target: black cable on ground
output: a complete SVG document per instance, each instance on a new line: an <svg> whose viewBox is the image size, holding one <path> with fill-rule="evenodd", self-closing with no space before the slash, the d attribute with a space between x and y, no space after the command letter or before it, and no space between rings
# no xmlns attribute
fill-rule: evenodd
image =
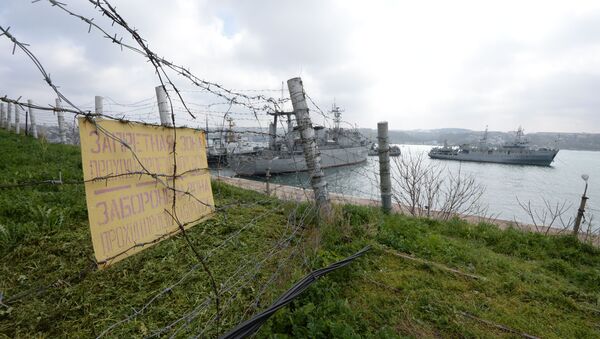
<svg viewBox="0 0 600 339"><path fill-rule="evenodd" d="M350 256L327 267L316 270L310 273L298 282L275 301L270 307L237 326L224 335L219 338L224 339L243 338L251 335L257 331L268 318L278 310L289 303L298 296L320 277L329 273L339 268L346 266L369 250L371 246L367 246L351 256Z"/></svg>

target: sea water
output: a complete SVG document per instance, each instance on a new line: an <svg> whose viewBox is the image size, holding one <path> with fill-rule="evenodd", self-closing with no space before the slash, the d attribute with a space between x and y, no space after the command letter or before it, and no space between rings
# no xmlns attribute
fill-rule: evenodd
<svg viewBox="0 0 600 339"><path fill-rule="evenodd" d="M434 146L420 145L398 145L402 151L402 156L416 156L421 155L425 166L441 166L443 176L455 176L459 169L463 175L473 176L478 183L485 187L485 191L481 198L481 205L487 208L486 216L491 216L500 219L532 224L532 220L528 213L519 205L519 201L525 204L531 203L532 210L540 216L546 211L545 200L553 207L565 205L564 222L575 218L585 184L580 175L589 174L587 195L586 220L591 217L595 229L600 229L600 152L586 151L560 150L550 167L523 165L513 165L429 159L426 154ZM379 199L380 195L378 175L378 157L371 157L363 164L326 169L325 173L330 191L350 196ZM306 173L291 173L271 176L271 182L304 187L311 187ZM393 182L396 172L393 157L391 164L393 186L398 186ZM554 226L561 227L561 220L556 220ZM224 175L231 175L231 171L223 171ZM252 178L258 180L264 180L264 178ZM545 220L550 220L549 215Z"/></svg>

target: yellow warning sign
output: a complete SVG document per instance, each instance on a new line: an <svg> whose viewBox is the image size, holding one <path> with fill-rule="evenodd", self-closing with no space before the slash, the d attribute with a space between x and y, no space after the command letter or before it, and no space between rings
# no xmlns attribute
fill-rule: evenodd
<svg viewBox="0 0 600 339"><path fill-rule="evenodd" d="M186 128L172 128L99 119L92 121L80 117L79 122L82 162L91 235L96 258L100 267L104 267L129 256L178 232L181 226L188 228L205 219L215 209L206 156L205 136L203 132Z"/></svg>

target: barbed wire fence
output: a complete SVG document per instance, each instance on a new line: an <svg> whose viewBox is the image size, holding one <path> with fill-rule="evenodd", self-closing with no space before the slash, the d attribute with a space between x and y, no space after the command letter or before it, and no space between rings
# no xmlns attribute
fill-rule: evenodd
<svg viewBox="0 0 600 339"><path fill-rule="evenodd" d="M149 333L147 337L204 336L218 336L246 320L271 300L265 300L267 294L295 258L308 263L303 242L307 236L306 230L319 210L318 204L302 204L315 200L311 175L307 170L296 120L290 111L291 98L284 98L283 89L229 89L220 84L203 79L189 70L155 53L141 34L126 21L108 0L87 0L112 29L105 28L97 18L86 17L69 9L66 4L54 0L36 1L49 3L52 8L81 21L90 33L95 30L112 45L140 56L149 63L167 100L168 120L161 119L160 100L155 94L127 104L107 97L78 105L63 94L28 45L18 40L8 28L0 27L1 34L13 43L13 55L18 50L26 55L39 71L58 99L54 104L43 105L17 98L0 97L3 128L17 132L16 128L33 135L35 126L36 134L47 141L78 144L78 117L92 124L98 132L128 150L136 164L135 169L124 173L100 176L87 180L59 177L0 185L0 189L15 189L39 185L81 185L91 181L105 181L125 176L149 177L172 195L170 216L178 229L149 242L137 243L103 262L93 262L74 276L61 280L75 283L84 279L99 265L108 264L135 249L148 246L179 233L197 261L181 275L148 294L144 304L130 305L132 311L111 323L96 335L100 338L114 335L122 326L150 313L154 305L167 299L174 290L181 289L201 271L208 279L203 297L191 301L187 309L166 319L163 324ZM267 193L254 201L224 199L224 204L212 205L191 191L179 189L176 183L185 173L178 171L177 142L172 143L172 171L154 171L146 166L128 141L99 124L100 118L127 124L139 124L159 128L164 125L172 128L173 140L177 140L177 127L188 127L206 133L208 156L214 155L213 174L216 180ZM349 122L339 120L331 113L321 108L311 96L304 92L310 111L321 119L327 130L336 130L341 123L347 132L348 146L337 152L327 153L327 160L335 164L357 163L340 170L328 169L325 177L331 200L341 203L358 201L357 194L365 204L378 204L380 195L380 173L376 158L366 158L367 147L374 140L360 132ZM248 254L229 272L223 272L214 261L233 251L238 240L262 221L285 209L288 213L287 223L279 227L280 233L272 239L265 239L266 245L258 252ZM199 220L181 221L176 212L180 199L190 199L209 208L218 220L234 230L208 248L188 235L188 226L197 224ZM253 181L231 177L245 170L227 160L227 153L240 158L266 156L271 162L265 167L266 173L258 171L262 181ZM270 206L243 224L229 225L228 214L237 209L266 205ZM57 281L4 298L2 302L9 305L55 288ZM284 171L285 175L277 176L272 161L283 159L282 153L287 156L292 167ZM248 297L239 296L247 286L257 286L257 292ZM178 88L176 79L182 79L195 88L191 90ZM325 138L321 152L338 140L329 140L329 135L319 135ZM213 193L218 200L225 195L218 185ZM201 93L204 100L194 101L186 96ZM279 147L278 152L264 151L267 145ZM127 35L127 39L112 31L121 28ZM191 168L186 172L204 172L205 168ZM306 264L305 272L314 269ZM287 210L290 200L293 206Z"/></svg>
<svg viewBox="0 0 600 339"><path fill-rule="evenodd" d="M131 103L121 103L107 96L79 106L60 90L29 46L18 39L9 28L0 27L1 34L13 43L13 53L24 53L36 67L57 98L55 104L43 105L17 98L1 97L1 112L5 112L4 105L14 118L1 121L16 121L16 125L4 128L22 128L27 135L35 130L39 133L38 137L50 142L78 144L78 121L90 122L96 131L128 151L135 163L134 170L95 177L88 180L64 177L0 185L1 189L16 189L40 185L82 185L88 182L104 182L121 177L134 176L151 178L159 186L170 192L172 198L171 209L166 211L178 228L149 242L140 242L101 262L94 261L77 275L21 292L3 299L3 303L13 305L19 301L45 293L66 281L76 283L86 278L99 265L108 264L131 251L151 245L178 233L182 237L197 261L182 275L151 294L143 305L131 305L131 313L107 326L97 337L111 336L123 325L149 313L153 305L166 298L176 289L182 286L200 270L208 279L206 294L202 299L191 304L186 312L168 320L163 327L152 331L148 337L190 335L198 337L217 336L259 310L268 291L294 258L304 257L302 262L307 263L306 254L302 244L307 228L318 209L317 205L309 204L307 209L302 202L314 200L310 184L311 179L303 165L303 155L295 149L290 149L293 167L291 184L298 186L298 195L292 196L282 184L257 201L236 200L213 206L191 191L179 189L176 183L185 173L178 172L177 143L177 127L187 127L203 131L209 140L211 134L217 140L227 140L234 146L228 152L241 154L250 147L278 140L294 132L292 125L293 117L285 124L282 118L279 122L282 132L276 133L267 128L271 120L270 115L282 112L291 99L281 97L275 98L263 93L275 94L281 91L273 89L235 90L201 79L186 68L169 61L153 52L137 30L133 29L108 1L89 1L92 6L115 27L123 29L135 43L129 44L115 33L110 33L92 18L87 18L68 9L67 5L53 0L47 0L51 6L88 24L88 31L97 30L113 44L144 57L151 65L162 90L168 101L169 121L160 118L160 97L150 96ZM229 213L236 209L270 204L272 206L244 224L232 225L234 231L210 248L206 248L188 236L188 226L200 220L182 221L177 214L179 199L191 199L211 209L215 217L227 224ZM123 124L140 124L157 128L161 126L173 127L172 160L172 172L153 170L145 165L128 141L99 123L102 119L116 121ZM216 275L215 258L226 256L238 239L264 219L282 210L288 203L270 198L279 192L294 203L287 216L287 224L281 226L279 236L266 242L263 252L249 254L232 272ZM202 93L217 98L214 102L196 102L184 99L186 91L178 88L173 76L185 78ZM352 171L371 180L376 180L377 172L374 168L355 166ZM261 287L249 298L240 298L240 291L250 285ZM320 112L325 123L332 125L333 118L322 111L311 98L312 106ZM335 161L347 162L352 153L345 151L330 158ZM233 171L224 166L224 158L218 157L216 167L218 179L221 171ZM259 127L247 128L233 128L236 122ZM327 179L343 181L343 175L337 173ZM204 168L191 168L185 172L203 172ZM221 195L220 186L213 192L218 199ZM364 146L365 140L352 140ZM352 138L361 138L360 133L354 133ZM246 140L254 140L245 145Z"/></svg>

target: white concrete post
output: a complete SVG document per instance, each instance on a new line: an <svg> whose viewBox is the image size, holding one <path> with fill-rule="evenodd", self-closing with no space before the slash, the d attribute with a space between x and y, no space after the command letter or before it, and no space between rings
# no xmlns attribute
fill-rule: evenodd
<svg viewBox="0 0 600 339"><path fill-rule="evenodd" d="M12 103L8 103L7 118L6 129L9 131L11 131L12 127L12 115L13 105Z"/></svg>
<svg viewBox="0 0 600 339"><path fill-rule="evenodd" d="M32 136L36 139L38 138L38 134L36 122L35 113L33 108L31 107L33 104L32 100L28 100L29 109L29 113L31 128Z"/></svg>
<svg viewBox="0 0 600 339"><path fill-rule="evenodd" d="M20 106L16 105L14 105L15 111L14 110L15 116L15 132L16 134L20 134L20 114L21 110Z"/></svg>
<svg viewBox="0 0 600 339"><path fill-rule="evenodd" d="M322 218L329 219L331 215L331 205L327 185L321 165L321 159L311 121L301 78L297 77L288 80L287 83L302 142L304 155L309 172L317 206L319 210L319 214Z"/></svg>
<svg viewBox="0 0 600 339"><path fill-rule="evenodd" d="M1 102L3 103L0 103L0 128L4 128L6 123L6 116L5 103Z"/></svg>
<svg viewBox="0 0 600 339"><path fill-rule="evenodd" d="M95 113L98 114L103 114L103 97L101 96L95 96Z"/></svg>
<svg viewBox="0 0 600 339"><path fill-rule="evenodd" d="M170 114L169 104L166 92L163 85L155 87L160 117L161 125L166 126L172 126L172 120Z"/></svg>
<svg viewBox="0 0 600 339"><path fill-rule="evenodd" d="M66 129L64 117L64 113L61 109L60 111L61 106L61 102L60 98L57 98L55 102L56 104L57 115L58 125L59 131L60 141L63 145L67 143L66 133Z"/></svg>

